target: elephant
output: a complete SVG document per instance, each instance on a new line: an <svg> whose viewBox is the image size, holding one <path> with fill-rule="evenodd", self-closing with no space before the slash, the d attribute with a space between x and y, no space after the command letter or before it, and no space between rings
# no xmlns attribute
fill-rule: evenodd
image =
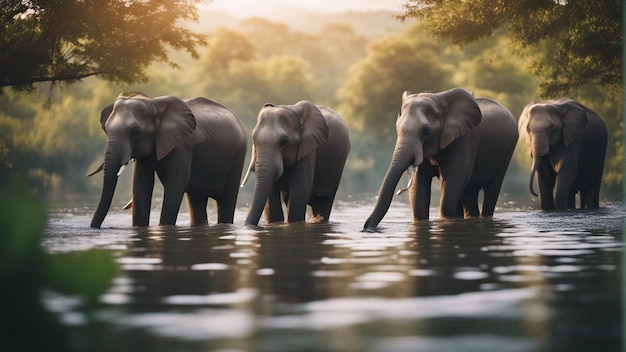
<svg viewBox="0 0 626 352"><path fill-rule="evenodd" d="M518 124L520 139L528 146L532 162L529 186L530 191L535 197L540 196L541 210L566 209L576 209L576 193L580 191L580 208L593 209L599 207L599 197L607 145L607 128L601 117L591 110L578 102L569 98L561 98L537 103L530 102L522 111ZM534 190L533 184L535 175L539 186L539 196Z"/></svg>
<svg viewBox="0 0 626 352"><path fill-rule="evenodd" d="M409 186L398 194L408 189L414 220L427 220L429 216L432 177L439 177L441 183L440 218L471 217L489 217L493 215L503 180L518 139L517 125L514 117L507 108L495 101L485 98L474 98L466 89L454 88L440 93L425 93L415 94L405 90L402 96L402 107L396 123L397 138L390 165L379 190L377 202L374 209L364 225L364 231L374 232L389 208L395 188L405 169L409 171ZM484 191L482 211L478 208L478 197L480 190Z"/></svg>
<svg viewBox="0 0 626 352"><path fill-rule="evenodd" d="M209 197L217 200L217 223L233 223L234 214L247 146L247 136L242 122L230 109L206 98L199 97L184 101L174 96L164 96L152 98L140 93L121 93L113 104L108 105L102 110L100 122L107 136L107 142L103 164L88 177L104 169L103 185L99 203L91 222L91 227L99 229L110 208L118 177L129 162L134 159L132 185L132 226L149 226L150 210L156 172L164 188L163 202L160 218L160 225L175 225L184 192L187 196L191 225L199 225L208 223L206 209Z"/></svg>
<svg viewBox="0 0 626 352"><path fill-rule="evenodd" d="M311 206L313 222L322 223L328 221L347 157L351 147L350 132L346 123L338 114L328 107L317 105L309 101L303 100L291 105L280 105L266 104L260 111L252 135L253 145L251 161L242 186L247 182L251 172L255 173L254 189L245 224L249 226L257 226L264 211L266 223L284 222L283 201L286 206L288 222L304 222L307 204Z"/></svg>

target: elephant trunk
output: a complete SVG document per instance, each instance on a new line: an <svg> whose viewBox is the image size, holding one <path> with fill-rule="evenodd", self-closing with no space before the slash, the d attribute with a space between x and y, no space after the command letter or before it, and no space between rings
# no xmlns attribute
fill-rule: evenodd
<svg viewBox="0 0 626 352"><path fill-rule="evenodd" d="M534 187L534 180L535 176L538 171L539 163L540 163L540 159L539 157L535 157L534 159L533 157L533 163L530 176L529 187L530 192L534 197L538 197L538 194L535 192Z"/></svg>
<svg viewBox="0 0 626 352"><path fill-rule="evenodd" d="M533 196L537 197L538 195L535 191L533 186L535 177L539 169L539 165L541 164L541 160L544 156L548 154L550 148L548 142L547 144L548 137L543 135L537 136L533 136L531 151L531 156L533 161L532 166L529 184L529 188L530 192Z"/></svg>
<svg viewBox="0 0 626 352"><path fill-rule="evenodd" d="M124 161L121 153L116 150L120 149L108 144L105 154L104 165L103 186L98 206L92 219L91 226L93 228L100 228L110 208L115 190L121 166L123 166L129 161Z"/></svg>
<svg viewBox="0 0 626 352"><path fill-rule="evenodd" d="M262 157L256 160L255 171L255 179L253 195L246 220L245 221L245 225L250 226L257 226L262 214L273 187L274 181L280 176L277 168L273 166L267 167L263 162L264 158Z"/></svg>
<svg viewBox="0 0 626 352"><path fill-rule="evenodd" d="M408 143L399 142L396 146L390 166L383 180L378 196L378 200L374 209L364 225L364 231L374 231L379 223L386 214L390 206L395 189L403 173L415 160L414 154L412 151L413 147Z"/></svg>

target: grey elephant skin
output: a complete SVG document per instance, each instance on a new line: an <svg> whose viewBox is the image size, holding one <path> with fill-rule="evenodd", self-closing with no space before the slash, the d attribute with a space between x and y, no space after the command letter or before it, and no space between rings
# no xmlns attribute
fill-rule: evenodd
<svg viewBox="0 0 626 352"><path fill-rule="evenodd" d="M91 175L104 168L103 187L99 203L90 227L100 228L109 210L119 175L130 160L134 158L132 185L132 221L134 226L148 226L156 172L164 188L164 194L159 225L175 225L183 196L186 192L192 225L208 223L206 207L209 197L217 201L217 223L232 223L247 146L246 132L239 118L229 109L208 99L199 97L185 101L172 95L152 98L139 93L119 95L115 103L104 108L101 113L101 125L107 135L107 142L103 165Z"/></svg>
<svg viewBox="0 0 626 352"><path fill-rule="evenodd" d="M347 157L351 147L350 132L344 120L335 112L327 107L316 105L308 101L301 101L293 105L278 105L266 104L259 112L257 122L252 134L253 144L252 159L243 184L248 180L251 172L255 173L254 191L245 224L257 226L263 211L267 223L284 222L283 202L286 206L288 222L305 221L307 204L311 206L313 221L318 222L328 221Z"/></svg>
<svg viewBox="0 0 626 352"><path fill-rule="evenodd" d="M576 209L576 193L580 192L580 208L599 208L599 197L607 145L607 128L601 117L585 106L569 98L562 98L538 103L530 103L523 109L518 122L520 138L529 148L530 155L533 160L529 185L530 191L534 196L540 196L541 210L561 209ZM532 189L535 175L539 186L539 195Z"/></svg>
<svg viewBox="0 0 626 352"><path fill-rule="evenodd" d="M403 172L417 168L415 174L410 174L411 181L408 189L414 220L429 219L432 177L439 177L441 184L440 214L441 218L492 216L506 172L518 139L517 123L509 110L495 101L484 98L475 98L464 89L455 88L441 93L403 93L401 111L396 123L397 139L390 165L380 188L376 205L364 226L364 231L374 231L388 210L396 187ZM484 191L483 210L479 212L478 197L480 190Z"/></svg>

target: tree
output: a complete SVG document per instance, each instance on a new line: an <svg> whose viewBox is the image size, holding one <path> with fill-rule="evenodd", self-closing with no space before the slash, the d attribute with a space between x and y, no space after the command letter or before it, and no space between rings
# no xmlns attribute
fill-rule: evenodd
<svg viewBox="0 0 626 352"><path fill-rule="evenodd" d="M367 48L368 53L366 57L352 66L346 81L337 93L341 103L339 109L342 114L357 131L376 137L381 142L395 140L395 120L400 109L402 92L406 90L417 92L430 91L434 92L449 89L451 72L439 62L442 49L430 39L424 37L416 26L408 30L401 36L389 36L374 42Z"/></svg>
<svg viewBox="0 0 626 352"><path fill-rule="evenodd" d="M539 95L546 96L564 94L573 89L587 85L616 86L621 85L622 39L622 0L514 0L510 1L498 0L407 0L402 19L417 18L423 22L427 31L442 40L450 40L455 44L463 45L491 35L498 29L503 27L507 29L510 37L524 48L539 48L543 45L550 50L542 50L535 62L533 72L541 79Z"/></svg>
<svg viewBox="0 0 626 352"><path fill-rule="evenodd" d="M276 104L293 104L299 100L306 99L316 100L314 94L315 82L308 61L298 56L283 54L266 57L260 54L257 45L243 33L233 30L221 28L215 31L209 39L210 44L192 72L198 81L193 86L194 91L216 100L233 109L248 127L253 127L260 108L266 103L270 102ZM259 29L271 22L260 21ZM276 45L287 46L277 40Z"/></svg>
<svg viewBox="0 0 626 352"><path fill-rule="evenodd" d="M197 4L203 0L54 0L2 0L0 8L0 93L3 87L11 86L18 90L32 90L36 82L75 82L90 76L97 76L116 82L132 83L146 80L145 69L152 61L164 61L175 66L168 58L168 48L187 51L193 58L197 57L196 45L205 44L205 37L186 29L183 21L197 20Z"/></svg>

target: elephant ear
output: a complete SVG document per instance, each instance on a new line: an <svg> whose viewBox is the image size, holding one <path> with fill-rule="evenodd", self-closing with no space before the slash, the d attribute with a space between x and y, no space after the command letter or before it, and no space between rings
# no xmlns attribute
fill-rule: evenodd
<svg viewBox="0 0 626 352"><path fill-rule="evenodd" d="M530 146L531 141L527 126L530 122L530 114L531 108L536 104L532 101L525 106L519 118L518 125L518 129L520 140L522 140L526 145Z"/></svg>
<svg viewBox="0 0 626 352"><path fill-rule="evenodd" d="M561 112L561 120L563 127L563 140L566 147L576 140L582 133L587 125L588 119L585 109L572 100L567 100L558 107Z"/></svg>
<svg viewBox="0 0 626 352"><path fill-rule="evenodd" d="M103 108L100 114L100 119L102 129L105 131L106 134L105 124L112 112L114 104L110 104Z"/></svg>
<svg viewBox="0 0 626 352"><path fill-rule="evenodd" d="M321 145L327 142L330 137L330 132L327 121L318 107L310 101L301 101L295 104L294 109L300 115L302 132L301 140L297 155L297 162L305 156L315 150Z"/></svg>
<svg viewBox="0 0 626 352"><path fill-rule="evenodd" d="M410 97L416 94L412 93L414 92L408 91L404 91L402 95L402 103L404 104L405 101Z"/></svg>
<svg viewBox="0 0 626 352"><path fill-rule="evenodd" d="M463 135L480 123L482 116L479 106L471 94L463 89L455 88L447 91L435 94L441 101L445 107L445 111L443 121L443 126L440 141L440 149L444 149L457 138Z"/></svg>
<svg viewBox="0 0 626 352"><path fill-rule="evenodd" d="M163 159L171 150L180 145L191 135L196 127L196 120L190 108L182 99L172 96L155 97L153 100L160 112L159 118L157 119L158 129L156 140L156 148L157 160Z"/></svg>

